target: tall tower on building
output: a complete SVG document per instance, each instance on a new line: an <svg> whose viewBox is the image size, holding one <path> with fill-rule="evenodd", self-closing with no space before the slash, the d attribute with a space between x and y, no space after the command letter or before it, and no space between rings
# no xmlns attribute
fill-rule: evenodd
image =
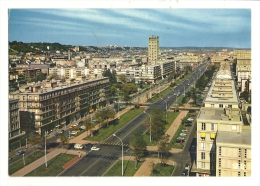
<svg viewBox="0 0 260 186"><path fill-rule="evenodd" d="M158 61L159 51L159 36L153 36L153 35L149 37L148 46L148 60L149 64L156 64L157 59Z"/></svg>

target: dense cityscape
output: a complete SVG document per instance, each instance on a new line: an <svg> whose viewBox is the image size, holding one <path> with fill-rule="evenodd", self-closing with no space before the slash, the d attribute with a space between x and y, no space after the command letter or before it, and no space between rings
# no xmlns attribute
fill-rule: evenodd
<svg viewBox="0 0 260 186"><path fill-rule="evenodd" d="M9 42L9 175L13 177L22 176L190 176L205 177L209 176L220 177L251 177L251 49L230 48L168 47L161 48L159 36L152 35L147 38L148 47L96 46L82 46L64 45L57 43L25 43L17 41Z"/></svg>

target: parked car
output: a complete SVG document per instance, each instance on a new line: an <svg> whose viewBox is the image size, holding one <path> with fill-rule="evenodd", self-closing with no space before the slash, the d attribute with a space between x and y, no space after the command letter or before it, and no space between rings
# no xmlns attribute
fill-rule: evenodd
<svg viewBox="0 0 260 186"><path fill-rule="evenodd" d="M75 127L72 125L68 127L71 129Z"/></svg>
<svg viewBox="0 0 260 186"><path fill-rule="evenodd" d="M191 118L188 118L187 121L191 121L191 122L195 119Z"/></svg>
<svg viewBox="0 0 260 186"><path fill-rule="evenodd" d="M193 126L192 125L192 123L185 123L185 127Z"/></svg>
<svg viewBox="0 0 260 186"><path fill-rule="evenodd" d="M185 142L185 138L179 137L176 139L176 143Z"/></svg>
<svg viewBox="0 0 260 186"><path fill-rule="evenodd" d="M189 164L186 164L185 166L185 170L189 170L190 167Z"/></svg>
<svg viewBox="0 0 260 186"><path fill-rule="evenodd" d="M81 127L79 128L83 130L87 128L85 126L81 126Z"/></svg>
<svg viewBox="0 0 260 186"><path fill-rule="evenodd" d="M184 132L188 132L188 130L187 129L183 129L180 131Z"/></svg>
<svg viewBox="0 0 260 186"><path fill-rule="evenodd" d="M90 148L94 146L92 145L94 144L89 143L85 144L86 149L87 148Z"/></svg>
<svg viewBox="0 0 260 186"><path fill-rule="evenodd" d="M64 130L62 130L61 129L60 134L64 133Z"/></svg>
<svg viewBox="0 0 260 186"><path fill-rule="evenodd" d="M91 147L91 150L95 151L99 151L101 149L96 147Z"/></svg>
<svg viewBox="0 0 260 186"><path fill-rule="evenodd" d="M83 145L81 144L75 144L74 147L74 149L83 149Z"/></svg>
<svg viewBox="0 0 260 186"><path fill-rule="evenodd" d="M182 173L182 176L186 176L187 175L187 171L185 169Z"/></svg>
<svg viewBox="0 0 260 186"><path fill-rule="evenodd" d="M74 127L78 126L78 123L76 123L73 125Z"/></svg>
<svg viewBox="0 0 260 186"><path fill-rule="evenodd" d="M180 133L180 137L181 135L182 137L188 135L184 133Z"/></svg>
<svg viewBox="0 0 260 186"><path fill-rule="evenodd" d="M16 153L17 156L21 155L25 153L23 150L21 150Z"/></svg>
<svg viewBox="0 0 260 186"><path fill-rule="evenodd" d="M56 133L55 132L53 136L56 137L60 134L57 132Z"/></svg>

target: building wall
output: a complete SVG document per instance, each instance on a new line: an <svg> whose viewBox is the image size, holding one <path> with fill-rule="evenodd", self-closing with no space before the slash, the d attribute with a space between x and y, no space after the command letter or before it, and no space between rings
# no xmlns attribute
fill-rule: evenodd
<svg viewBox="0 0 260 186"><path fill-rule="evenodd" d="M216 177L220 177L233 176L237 177L242 176L240 177L247 176L251 176L251 145L245 145L241 144L236 146L224 143L219 143L217 148L216 157L217 155L216 162L217 167L216 170Z"/></svg>
<svg viewBox="0 0 260 186"><path fill-rule="evenodd" d="M159 37L157 36L150 36L148 42L148 60L150 64L156 64L157 59L158 61L159 55Z"/></svg>
<svg viewBox="0 0 260 186"><path fill-rule="evenodd" d="M34 117L30 120L32 121L36 131L40 134L44 131L48 131L52 130L55 126L59 125L65 121L67 125L68 124L78 119L87 115L90 108L101 108L106 106L109 93L109 78L104 78L100 79L94 80L78 83L70 82L73 84L61 85L58 87L52 87L48 88L38 89L33 92L33 87L29 87L20 93L13 93L9 96L13 98L19 99L20 103L21 118L21 126L27 128L29 124L28 116L24 117L22 115L30 115Z"/></svg>

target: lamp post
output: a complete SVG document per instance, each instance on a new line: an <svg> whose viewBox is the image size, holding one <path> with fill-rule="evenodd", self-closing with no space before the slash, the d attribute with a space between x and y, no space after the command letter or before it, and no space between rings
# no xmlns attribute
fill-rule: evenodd
<svg viewBox="0 0 260 186"><path fill-rule="evenodd" d="M26 139L26 150L27 148L27 137Z"/></svg>
<svg viewBox="0 0 260 186"><path fill-rule="evenodd" d="M24 155L23 153L23 163L25 167L25 162Z"/></svg>
<svg viewBox="0 0 260 186"><path fill-rule="evenodd" d="M161 98L166 104L166 123L167 121L167 101L162 98Z"/></svg>
<svg viewBox="0 0 260 186"><path fill-rule="evenodd" d="M123 143L121 139L122 138L117 137L119 136L116 136L116 134L113 134L114 137L116 137L120 140L122 144L122 177L123 175Z"/></svg>
<svg viewBox="0 0 260 186"><path fill-rule="evenodd" d="M47 169L47 163L46 150L46 130L45 133L45 165Z"/></svg>
<svg viewBox="0 0 260 186"><path fill-rule="evenodd" d="M152 141L151 132L151 116L147 113L144 111L144 113L148 115L150 118L150 143Z"/></svg>

